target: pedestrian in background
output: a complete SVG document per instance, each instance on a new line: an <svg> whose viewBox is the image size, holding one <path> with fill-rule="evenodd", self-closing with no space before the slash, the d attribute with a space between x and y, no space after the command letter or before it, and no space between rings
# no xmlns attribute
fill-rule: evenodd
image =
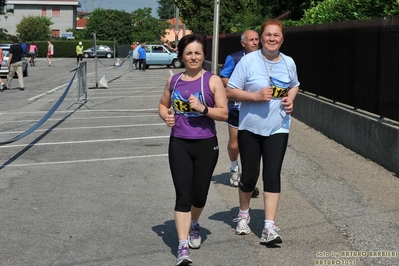
<svg viewBox="0 0 399 266"><path fill-rule="evenodd" d="M227 101L226 94L221 78L202 68L206 54L206 40L203 36L196 34L191 34L183 37L178 44L179 53L178 57L184 64L186 68L184 72L176 74L167 80L158 108L159 115L171 129L168 152L169 158L169 164L176 195L174 211L175 222L179 243L176 265L186 265L192 262L190 255L189 248L199 249L201 245L200 227L198 221L206 203L211 180L219 155L219 148L216 133L215 121L227 121Z"/></svg>
<svg viewBox="0 0 399 266"><path fill-rule="evenodd" d="M35 66L36 58L37 52L38 54L38 49L35 43L36 42L32 42L29 47L29 49L30 61L29 61L31 66Z"/></svg>
<svg viewBox="0 0 399 266"><path fill-rule="evenodd" d="M78 45L77 45L75 50L76 50L77 59L77 63L79 66L79 61L82 62L83 60L83 52L84 48L81 41L80 43L79 41Z"/></svg>
<svg viewBox="0 0 399 266"><path fill-rule="evenodd" d="M54 47L52 43L50 42L52 41L48 41L47 56L47 61L49 66L52 66L52 62L54 53Z"/></svg>
<svg viewBox="0 0 399 266"><path fill-rule="evenodd" d="M145 43L146 42L142 43L140 47L138 48L137 55L139 63L139 70L145 71L146 65L146 55L147 49Z"/></svg>
<svg viewBox="0 0 399 266"><path fill-rule="evenodd" d="M234 221L237 222L236 234L243 235L249 234L251 231L248 225L250 221L249 207L251 196L259 177L261 158L263 167L262 171L264 204L264 224L260 239L260 244L281 244L282 240L279 234L280 229L276 226L275 222L281 190L281 170L287 145L294 100L298 92L300 84L298 80L295 62L292 58L280 52L280 48L284 40L284 26L280 20L270 19L262 24L260 37L262 48L243 57L236 66L228 82L226 89L227 95L230 100L241 102L239 117L238 140L242 169L242 173L239 185L239 213Z"/></svg>
<svg viewBox="0 0 399 266"><path fill-rule="evenodd" d="M18 38L14 35L12 38L12 44L10 47L8 60L7 65L8 63L9 72L7 76L7 81L5 86L3 86L3 90L9 90L15 73L17 74L20 87L20 91L25 89L24 85L22 67L22 60L23 50L21 46L18 42Z"/></svg>
<svg viewBox="0 0 399 266"><path fill-rule="evenodd" d="M23 51L22 58L26 57L27 49L27 45L25 41L23 41L21 45Z"/></svg>
<svg viewBox="0 0 399 266"><path fill-rule="evenodd" d="M228 108L229 110L227 122L228 126L229 138L227 148L228 154L230 161L230 185L237 188L240 180L240 167L238 161L239 152L237 136L238 132L238 122L239 116L240 102L237 102L229 100L228 103ZM240 42L243 48L243 49L227 56L223 67L220 73L222 80L224 86L226 86L232 73L233 73L235 67L240 60L243 56L259 49L259 35L256 31L250 30L246 30L241 36ZM255 188L253 197L260 192Z"/></svg>

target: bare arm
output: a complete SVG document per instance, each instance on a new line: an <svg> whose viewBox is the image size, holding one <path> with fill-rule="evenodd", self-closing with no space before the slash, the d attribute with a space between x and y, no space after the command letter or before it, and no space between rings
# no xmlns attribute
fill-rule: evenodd
<svg viewBox="0 0 399 266"><path fill-rule="evenodd" d="M262 88L260 91L256 92L250 92L239 89L235 89L228 86L227 85L226 90L227 98L233 101L239 102L252 101L258 102L261 101L270 101L272 97L272 90L270 86Z"/></svg>
<svg viewBox="0 0 399 266"><path fill-rule="evenodd" d="M226 87L229 80L229 78L223 78L225 77L221 78L222 82L224 87Z"/></svg>
<svg viewBox="0 0 399 266"><path fill-rule="evenodd" d="M175 120L174 115L171 110L171 101L170 84L171 78L169 78L165 86L164 91L161 97L159 104L158 111L160 118L164 120L167 126L172 127L175 125Z"/></svg>

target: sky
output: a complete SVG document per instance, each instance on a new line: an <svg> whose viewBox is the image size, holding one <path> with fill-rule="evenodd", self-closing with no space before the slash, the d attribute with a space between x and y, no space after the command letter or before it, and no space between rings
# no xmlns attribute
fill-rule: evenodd
<svg viewBox="0 0 399 266"><path fill-rule="evenodd" d="M152 12L151 15L156 18L158 18L157 9L159 5L157 0L79 0L81 6L79 10L84 10L90 12L96 8L113 9L124 10L129 13L135 10L145 8L152 8Z"/></svg>

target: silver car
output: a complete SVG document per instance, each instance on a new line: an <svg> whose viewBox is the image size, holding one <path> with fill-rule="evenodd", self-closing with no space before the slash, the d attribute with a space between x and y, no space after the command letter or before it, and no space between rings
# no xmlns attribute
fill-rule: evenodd
<svg viewBox="0 0 399 266"><path fill-rule="evenodd" d="M94 57L97 55L97 57L101 57L112 58L114 57L114 51L109 47L105 45L97 45L96 48L96 52L92 47L83 51L83 55L85 58Z"/></svg>

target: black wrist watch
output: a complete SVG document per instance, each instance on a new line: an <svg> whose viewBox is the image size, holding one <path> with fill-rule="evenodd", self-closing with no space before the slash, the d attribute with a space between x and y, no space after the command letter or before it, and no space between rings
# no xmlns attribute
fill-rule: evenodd
<svg viewBox="0 0 399 266"><path fill-rule="evenodd" d="M208 108L209 107L205 106L205 109L200 113L206 115L208 112Z"/></svg>

